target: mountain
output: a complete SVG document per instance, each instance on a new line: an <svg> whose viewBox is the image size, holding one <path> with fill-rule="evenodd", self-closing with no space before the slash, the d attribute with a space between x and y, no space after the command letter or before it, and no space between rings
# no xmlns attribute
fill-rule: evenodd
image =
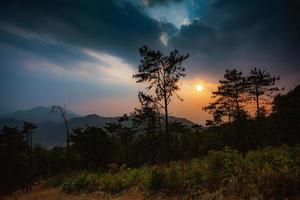
<svg viewBox="0 0 300 200"><path fill-rule="evenodd" d="M54 146L58 146L65 145L65 127L61 117L58 113L56 114L50 114L50 108L41 107L37 107L26 111L20 111L1 116L0 117L0 129L4 126L17 127L21 129L25 120L37 124L37 129L34 131L33 138L34 143L43 145L49 148ZM89 126L103 127L107 123L117 122L120 117L105 117L94 114L89 115L81 117L75 114L71 111L67 111L67 117L69 125L71 132L73 128ZM186 125L191 126L195 124L187 119L170 116L170 122L176 121L181 122ZM131 123L132 122L127 122L127 125Z"/></svg>
<svg viewBox="0 0 300 200"><path fill-rule="evenodd" d="M69 120L69 124L71 128L81 127L88 126L92 126L101 127L105 125L107 123L117 122L117 121L119 117L105 117L99 116L95 114L91 114L83 117L79 117L73 118Z"/></svg>
<svg viewBox="0 0 300 200"><path fill-rule="evenodd" d="M59 113L51 113L51 109L46 107L42 107L40 106L27 110L19 111L7 114L0 116L0 120L3 119L14 119L18 120L27 121L34 123L47 122L59 122L61 121L61 117ZM76 117L80 116L76 114L71 111L67 110L66 111L66 116L68 119Z"/></svg>

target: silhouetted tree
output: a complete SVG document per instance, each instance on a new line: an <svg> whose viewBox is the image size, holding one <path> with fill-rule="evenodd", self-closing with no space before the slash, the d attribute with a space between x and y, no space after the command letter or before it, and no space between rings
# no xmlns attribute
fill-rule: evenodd
<svg viewBox="0 0 300 200"><path fill-rule="evenodd" d="M129 126L129 118L126 113L123 116L119 118L117 122L109 123L107 123L104 127L107 132L112 136L114 141L117 148L116 150L117 152L117 159L120 165L121 164L130 164L130 153L135 131L133 130L131 126ZM125 122L128 122L128 125L124 125Z"/></svg>
<svg viewBox="0 0 300 200"><path fill-rule="evenodd" d="M274 85L277 83L275 82L281 78L279 77L272 77L268 72L256 68L252 68L254 69L251 69L249 74L247 77L247 91L251 98L255 100L256 104L256 115L258 119L264 111L264 107L260 106L261 103L271 103L271 102L267 100L274 96L274 92L276 92L280 89Z"/></svg>
<svg viewBox="0 0 300 200"><path fill-rule="evenodd" d="M33 159L32 157L33 164L32 164L34 171L34 181L37 181L39 184L40 178L45 179L50 175L48 169L50 164L52 164L49 161L49 151L44 147L40 145L36 145L33 149L32 153Z"/></svg>
<svg viewBox="0 0 300 200"><path fill-rule="evenodd" d="M88 127L84 128L77 128L73 129L73 134L71 134L70 138L73 144L73 148L77 151L86 164L88 169L98 169L98 167L105 169L107 165L113 158L113 143L110 136L101 128L95 127Z"/></svg>
<svg viewBox="0 0 300 200"><path fill-rule="evenodd" d="M66 168L66 149L65 147L57 146L58 147L53 147L53 148L49 150L49 155L48 153L49 159L49 163L50 161L48 168L48 174L53 175L59 174L59 173L63 172Z"/></svg>
<svg viewBox="0 0 300 200"><path fill-rule="evenodd" d="M33 130L37 128L37 126L32 123L28 122L25 121L23 127L23 131L24 135L27 139L27 141L29 148L29 173L30 181L29 181L27 186L29 191L33 190L32 189L34 175L33 162Z"/></svg>
<svg viewBox="0 0 300 200"><path fill-rule="evenodd" d="M224 79L219 81L220 85L218 86L217 91L212 92L213 96L211 97L216 100L208 105L210 106L202 108L206 111L208 111L213 114L215 122L219 125L222 121L222 117L228 116L228 121L230 122L232 118L236 120L241 120L243 116L243 102L247 101L246 94L246 79L239 70L234 69L232 70L226 70L224 75Z"/></svg>
<svg viewBox="0 0 300 200"><path fill-rule="evenodd" d="M247 142L246 133L243 129L244 121L248 118L248 114L246 110L244 110L244 103L248 101L248 97L246 95L246 79L243 75L242 72L235 69L231 70L226 70L224 75L224 79L219 81L220 85L218 86L217 91L212 92L213 96L211 97L216 100L203 109L210 111L213 115L215 124L220 124L222 121L222 117L228 116L230 122L231 116L235 123L234 131L236 134L240 134L240 139L241 143L239 146L242 151L245 152L247 148Z"/></svg>
<svg viewBox="0 0 300 200"><path fill-rule="evenodd" d="M158 140L157 133L158 133L157 129L161 130L159 109L157 106L153 97L149 95L144 94L143 92L139 92L139 95L138 95L141 106L140 108L136 108L132 115L133 127L137 128L140 131L145 132L148 142L144 145L145 149L144 151L149 155L150 161L153 164L157 162L158 155L157 150L158 152Z"/></svg>
<svg viewBox="0 0 300 200"><path fill-rule="evenodd" d="M1 162L0 167L0 196L4 194L10 193L18 188L23 187L27 190L28 188L28 183L30 179L29 175L30 169L28 164L29 162L28 150L29 148L24 138L25 138L22 130L15 128L8 127L4 126L0 132L0 158Z"/></svg>
<svg viewBox="0 0 300 200"><path fill-rule="evenodd" d="M65 108L61 106L56 105L52 105L54 106L51 106L51 111L52 113L55 112L60 114L63 119L64 124L66 129L66 135L67 151L66 156L67 170L67 174L70 174L70 165L69 167L70 163L70 134L68 122L67 120Z"/></svg>
<svg viewBox="0 0 300 200"><path fill-rule="evenodd" d="M296 144L300 142L300 85L299 85L285 95L278 95L274 98L273 105L273 112L271 115L272 119L274 119L274 123L273 127L274 129L272 134L277 133L277 140L281 140L285 143L292 144ZM271 135L274 137L276 135Z"/></svg>
<svg viewBox="0 0 300 200"><path fill-rule="evenodd" d="M147 89L152 90L156 95L156 101L161 107L164 111L165 123L166 144L167 148L166 159L168 162L169 158L169 114L168 107L171 101L172 96L175 95L180 98L177 93L179 89L179 82L180 78L185 76L185 69L182 65L182 62L187 59L189 55L180 55L178 50L171 51L169 55L164 55L164 53L150 49L145 46L140 49L140 54L142 58L139 66L138 73L134 74L133 78L137 79L138 84L144 82L148 83Z"/></svg>

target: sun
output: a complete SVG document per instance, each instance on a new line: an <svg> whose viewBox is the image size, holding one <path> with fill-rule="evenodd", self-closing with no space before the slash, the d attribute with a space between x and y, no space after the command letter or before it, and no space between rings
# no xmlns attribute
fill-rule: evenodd
<svg viewBox="0 0 300 200"><path fill-rule="evenodd" d="M203 85L199 84L197 85L196 86L196 90L199 92L203 91L204 88Z"/></svg>

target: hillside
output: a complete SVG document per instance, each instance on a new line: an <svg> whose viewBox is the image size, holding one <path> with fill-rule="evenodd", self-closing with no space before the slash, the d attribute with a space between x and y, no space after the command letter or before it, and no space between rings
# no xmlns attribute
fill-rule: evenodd
<svg viewBox="0 0 300 200"><path fill-rule="evenodd" d="M22 128L24 121L28 121L34 123L38 126L33 135L33 140L35 144L40 144L49 148L56 146L60 146L65 144L65 127L62 121L61 116L57 113L51 113L51 109L44 107L36 107L31 109L7 114L0 116L0 128L6 126ZM67 110L67 117L70 129L81 127L89 126L102 127L107 123L117 122L119 118L118 116L114 117L106 117L100 116L96 114L92 114L84 116L80 116L71 111ZM177 121L182 123L188 126L192 126L194 123L187 119L170 116L170 121ZM127 124L131 124L128 121Z"/></svg>

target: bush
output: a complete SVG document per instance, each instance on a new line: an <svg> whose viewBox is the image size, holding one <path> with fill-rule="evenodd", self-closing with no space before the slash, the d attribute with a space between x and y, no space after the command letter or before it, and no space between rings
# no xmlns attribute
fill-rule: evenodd
<svg viewBox="0 0 300 200"><path fill-rule="evenodd" d="M157 192L161 190L162 190L163 187L164 177L165 176L163 170L157 167L154 167L151 171L148 179L146 183L147 187L147 188L151 193L153 192Z"/></svg>
<svg viewBox="0 0 300 200"><path fill-rule="evenodd" d="M204 181L207 185L209 189L216 190L218 186L226 184L231 180L235 173L235 168L240 162L241 164L241 159L242 159L238 151L225 147L224 150L220 151L210 151L204 161Z"/></svg>
<svg viewBox="0 0 300 200"><path fill-rule="evenodd" d="M99 175L94 173L84 172L83 172L78 175L67 179L66 179L62 185L64 191L69 192L88 192L95 191L97 188L98 190L99 182Z"/></svg>
<svg viewBox="0 0 300 200"><path fill-rule="evenodd" d="M290 148L286 146L283 146L279 148L270 147L257 151L250 152L247 154L246 161L252 168L254 170L252 171L258 189L264 198L269 199L280 199L289 198L300 195L300 173L299 156L299 152L297 148Z"/></svg>
<svg viewBox="0 0 300 200"><path fill-rule="evenodd" d="M114 170L102 174L98 173L86 172L77 173L77 175L66 178L59 176L54 179L50 179L48 183L53 186L62 185L64 191L69 192L84 192L99 191L110 194L117 194L135 188L146 194L160 193L169 194L175 194L178 196L183 196L188 199L216 199L220 198L227 199L292 199L300 196L300 161L300 147L292 147L283 146L278 148L271 147L260 150L248 152L244 159L239 152L226 147L222 150L218 151L210 151L206 157L200 160L196 159L186 162L173 162L166 165L154 166L150 167L146 166L134 169L124 167L118 168L114 165Z"/></svg>

